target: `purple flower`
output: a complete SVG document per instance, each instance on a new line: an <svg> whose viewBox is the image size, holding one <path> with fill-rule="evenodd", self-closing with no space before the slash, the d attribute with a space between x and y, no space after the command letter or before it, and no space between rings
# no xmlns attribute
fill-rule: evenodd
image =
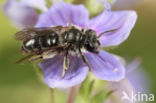
<svg viewBox="0 0 156 103"><path fill-rule="evenodd" d="M48 10L46 3L46 0L20 0L22 4L26 5L30 7L35 8L39 10L44 11L44 12Z"/></svg>
<svg viewBox="0 0 156 103"><path fill-rule="evenodd" d="M23 0L18 2L15 0L8 0L4 5L3 9L6 16L10 19L13 24L14 25L18 28L23 28L30 27L35 25L38 19L38 15L36 11L32 8L36 6L32 4L31 6L29 2L33 0ZM38 0L41 1L43 0ZM31 3L33 3L32 1Z"/></svg>
<svg viewBox="0 0 156 103"><path fill-rule="evenodd" d="M123 93L126 93L129 98L132 98L132 93L136 94L139 93L148 93L149 91L150 86L150 82L148 78L148 76L142 69L144 68L140 68L140 64L141 62L140 58L137 58L132 61L128 63L122 58L117 56L117 59L126 66L125 69L126 67L126 74L125 79L122 80L118 82L108 82L108 84L109 84L107 88L108 88L112 91L114 91L114 93L112 93L112 95L103 103L115 103L113 102L122 103L134 103L134 101L132 101L124 99L124 100L122 99L124 95ZM115 99L112 99L113 98Z"/></svg>
<svg viewBox="0 0 156 103"><path fill-rule="evenodd" d="M139 59L141 58L137 58L132 61L133 62L128 63L128 65L126 67L127 70L126 75L127 80L129 81L134 88L136 92L140 92L142 93L149 92L150 90L151 82L147 74L144 70L144 68L140 67L141 60Z"/></svg>
<svg viewBox="0 0 156 103"><path fill-rule="evenodd" d="M96 17L91 19L89 19L89 14L85 7L82 5L73 5L62 2L58 2L53 5L48 11L40 15L36 27L47 27L60 25L65 26L69 23L79 26L83 28L86 28L95 30L98 35L102 32L114 29L118 29L114 32L110 32L105 34L99 38L102 47L114 46L118 45L124 41L129 36L130 32L134 25L136 21L137 17L135 11L118 11L114 12L110 11L105 11ZM53 58L48 60L45 60L39 64L43 72L44 80L46 84L52 88L64 88L72 86L81 83L86 77L88 72L88 68L83 62L80 57L76 56L70 56L70 65L64 77L61 76L63 67L63 55L58 55ZM87 59L91 68L90 69L91 72L98 78L102 80L113 81L118 81L124 78L125 74L125 70L122 64L113 56L105 51L101 50L100 50L98 54L94 54L90 52L84 52L83 54Z"/></svg>

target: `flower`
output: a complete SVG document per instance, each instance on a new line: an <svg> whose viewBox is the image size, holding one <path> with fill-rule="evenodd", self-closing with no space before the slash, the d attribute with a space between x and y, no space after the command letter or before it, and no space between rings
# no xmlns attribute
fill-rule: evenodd
<svg viewBox="0 0 156 103"><path fill-rule="evenodd" d="M144 68L140 66L141 61L140 58L137 58L135 59L131 62L127 64L126 69L127 69L126 76L127 80L129 81L134 88L135 91L138 92L144 93L147 92L147 94L150 90L151 82L147 74L144 70Z"/></svg>
<svg viewBox="0 0 156 103"><path fill-rule="evenodd" d="M62 2L57 2L46 12L40 15L36 27L47 27L60 25L65 26L69 23L79 26L83 28L87 28L95 30L98 35L102 32L114 29L118 29L114 32L111 32L107 33L100 37L101 48L102 47L115 46L120 44L121 43L126 40L137 19L137 15L135 11L115 11L117 12L109 11L105 11L96 17L91 19L89 19L89 14L85 7L82 5L75 5L69 4ZM83 62L80 57L76 56L70 56L70 65L67 71L66 70L66 74L63 78L61 75L63 67L63 55L56 55L55 57L51 59L45 60L39 64L43 72L44 80L46 84L52 88L65 88L73 86L78 84L82 82L86 77L88 72L88 68ZM118 81L124 78L125 74L125 70L122 64L113 56L105 51L101 50L100 49L99 54L94 54L90 52L84 52L83 54L87 59L91 68L90 69L91 72L98 78L102 80L113 81Z"/></svg>
<svg viewBox="0 0 156 103"><path fill-rule="evenodd" d="M13 24L14 25L18 28L24 28L34 26L34 25L37 21L38 19L38 15L36 11L29 5L26 5L24 2L23 4L24 0L21 2L22 1L18 2L15 0L9 0L4 4L3 8L5 15L10 19ZM26 0L29 1L31 0Z"/></svg>
<svg viewBox="0 0 156 103"><path fill-rule="evenodd" d="M150 86L150 82L146 73L142 70L144 68L140 68L140 64L141 62L140 58L136 58L130 62L129 63L125 63L127 62L122 58L117 56L117 59L122 62L122 63L126 65L126 75L124 79L118 82L108 82L108 84L109 84L107 88L108 88L112 91L115 91L112 94L104 103L115 103L113 102L122 103L133 103L133 101L127 101L126 99L124 100L122 99L124 95L127 94L127 97L131 98L133 92L134 93L148 93L149 91ZM123 94L124 92L125 94ZM113 98L115 99L112 99Z"/></svg>
<svg viewBox="0 0 156 103"><path fill-rule="evenodd" d="M48 10L47 6L46 5L46 1L44 0L20 0L22 4L26 5L30 7L38 9L44 12Z"/></svg>
<svg viewBox="0 0 156 103"><path fill-rule="evenodd" d="M43 0L39 0L40 3L36 7L36 3L30 3L29 0L22 0L18 2L15 0L8 0L4 6L4 12L8 17L17 27L21 28L33 26L36 23L35 27L47 27L61 25L66 27L69 22L82 28L86 28L95 30L98 35L102 32L114 29L118 29L114 32L110 32L103 35L99 38L100 44L101 42L101 47L106 47L119 45L121 43L126 40L129 35L131 30L136 22L137 16L135 11L115 11L117 12L109 11L105 11L96 17L89 19L89 13L87 9L82 5L75 5L69 4L62 2L56 2L48 11ZM88 68L83 62L80 57L76 56L70 56L70 65L66 73L65 77L61 76L63 65L63 55L56 55L53 59L45 60L39 64L43 72L44 80L46 84L52 88L64 88L73 86L78 84L82 82L86 77L88 73ZM90 71L98 78L102 80L113 81L118 81L124 78L125 74L125 70L122 64L113 56L105 51L101 50L100 49L99 54L95 54L88 52L84 52L83 54L87 59L91 68L90 67ZM38 17L37 13L34 8L40 9L44 12Z"/></svg>
<svg viewBox="0 0 156 103"><path fill-rule="evenodd" d="M14 25L18 28L21 28L19 29L24 28L31 27L35 25L38 19L38 14L35 9L37 9L43 12L47 11L49 9L46 6L46 1L44 0L18 0L20 1L14 0L9 0L4 4L3 8L5 15L10 19L13 24Z"/></svg>

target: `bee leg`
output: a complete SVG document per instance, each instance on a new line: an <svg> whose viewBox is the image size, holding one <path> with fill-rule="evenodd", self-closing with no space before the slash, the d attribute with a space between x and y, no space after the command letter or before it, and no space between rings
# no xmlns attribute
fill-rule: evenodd
<svg viewBox="0 0 156 103"><path fill-rule="evenodd" d="M89 64L89 63L86 58L82 53L80 49L79 50L80 54L83 61L88 67L90 71L90 67L91 68Z"/></svg>
<svg viewBox="0 0 156 103"><path fill-rule="evenodd" d="M42 56L40 55L33 57L28 60L27 62L21 64L25 65L23 64L28 64L35 61L42 59Z"/></svg>
<svg viewBox="0 0 156 103"><path fill-rule="evenodd" d="M31 54L26 56L16 61L15 64L17 64L29 58L30 58L36 54L31 53L33 54Z"/></svg>
<svg viewBox="0 0 156 103"><path fill-rule="evenodd" d="M32 62L43 58L42 55L39 55L30 59L29 58L29 62Z"/></svg>
<svg viewBox="0 0 156 103"><path fill-rule="evenodd" d="M69 67L69 62L68 53L68 51L64 57L63 67L62 76L63 77L64 77L66 72Z"/></svg>

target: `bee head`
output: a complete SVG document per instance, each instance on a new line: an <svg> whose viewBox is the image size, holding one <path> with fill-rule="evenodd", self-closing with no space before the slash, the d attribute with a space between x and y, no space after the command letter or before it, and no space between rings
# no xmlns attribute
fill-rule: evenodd
<svg viewBox="0 0 156 103"><path fill-rule="evenodd" d="M84 45L85 49L91 52L93 52L97 53L98 51L98 47L99 49L100 44L99 40L98 40L96 32L93 30L89 29L85 31Z"/></svg>

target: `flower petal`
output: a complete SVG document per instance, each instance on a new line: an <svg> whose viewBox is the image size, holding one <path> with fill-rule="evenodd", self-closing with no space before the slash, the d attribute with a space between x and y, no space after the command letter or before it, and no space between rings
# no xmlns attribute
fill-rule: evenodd
<svg viewBox="0 0 156 103"><path fill-rule="evenodd" d="M18 2L15 1L17 0L8 0L4 5L4 11L5 15L9 18L14 25L19 28L23 28L32 26L37 22L38 16L37 12L32 8L28 7L29 6L24 6L24 5Z"/></svg>
<svg viewBox="0 0 156 103"><path fill-rule="evenodd" d="M84 54L86 57L91 67L91 69L90 67L92 73L97 77L100 79L104 80L113 81L118 81L124 78L125 74L125 70L121 63L120 62L116 60L116 58L111 55L110 54L106 52L101 50L100 52L99 50L99 54L87 53Z"/></svg>
<svg viewBox="0 0 156 103"><path fill-rule="evenodd" d="M58 2L56 3L46 12L40 15L39 20L36 26L37 27L46 27L60 25L66 26L69 22L70 23L81 26L85 26L88 22L89 14L86 8L82 5L73 5L62 2Z"/></svg>
<svg viewBox="0 0 156 103"><path fill-rule="evenodd" d="M29 6L33 8L36 8L45 12L46 11L49 9L46 7L46 0L21 0L21 4L22 3L25 5Z"/></svg>
<svg viewBox="0 0 156 103"><path fill-rule="evenodd" d="M127 97L130 97L131 99L132 95L132 91L134 93L136 93L134 89L134 88L129 81L125 78L125 79L122 80L118 82L108 82L107 88L111 91L116 91L114 92L109 96L111 97L108 97L106 101L103 103L134 103L134 101L128 100L126 99L128 98L123 98L125 95L126 93Z"/></svg>
<svg viewBox="0 0 156 103"><path fill-rule="evenodd" d="M65 88L73 86L78 84L82 82L86 77L88 73L88 69L85 65L84 67L82 60L76 57L70 57L70 65L67 71L66 72L64 79L62 76L63 60L63 56L59 56L59 55L57 56L52 59L46 60L40 63L39 65L41 68L43 72L44 78L45 83L52 88Z"/></svg>
<svg viewBox="0 0 156 103"><path fill-rule="evenodd" d="M118 45L124 41L125 40L126 40L130 33L136 21L137 17L137 15L135 11L126 11L116 12L108 11L104 11L103 13L98 16L94 18L90 21L90 28L94 29L99 35L102 32L111 30L116 29L117 29L116 31L103 34L104 35L100 37L100 41L102 46L113 46Z"/></svg>
<svg viewBox="0 0 156 103"><path fill-rule="evenodd" d="M140 58L136 58L130 62L126 65L126 77L130 82L133 86L136 92L143 92L141 93L146 92L148 92L151 85L151 82L149 78L148 77L148 76L144 70L142 69L145 69L140 67L141 60ZM131 75L132 74L134 75Z"/></svg>

